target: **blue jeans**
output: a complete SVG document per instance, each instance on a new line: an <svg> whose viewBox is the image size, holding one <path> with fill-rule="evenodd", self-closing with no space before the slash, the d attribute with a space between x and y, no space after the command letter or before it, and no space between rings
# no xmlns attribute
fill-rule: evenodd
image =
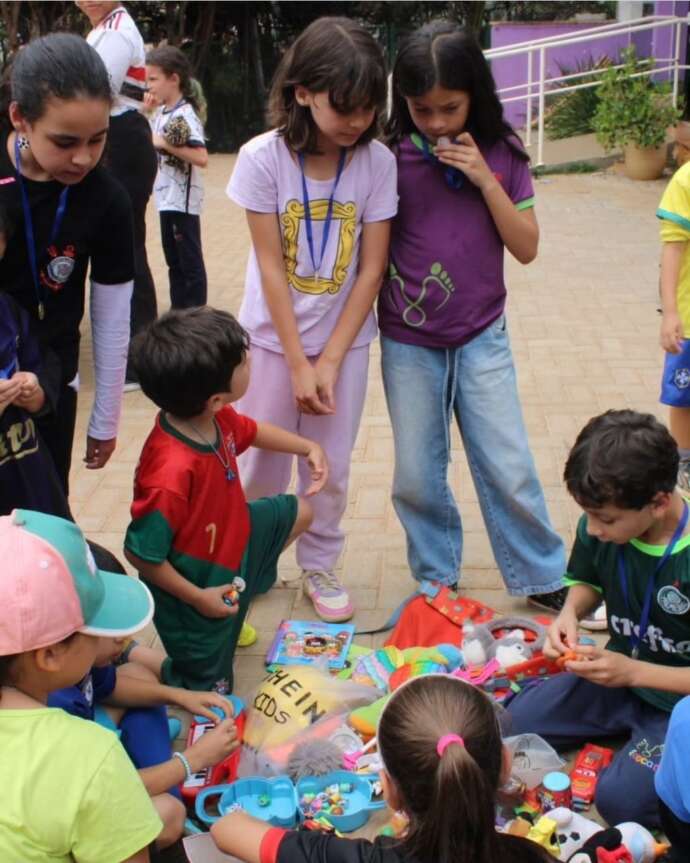
<svg viewBox="0 0 690 863"><path fill-rule="evenodd" d="M509 594L526 595L551 592L561 587L566 567L564 545L550 524L543 494L529 447L518 396L516 377L504 315L468 343L455 349L434 349L405 344L381 337L384 387L395 440L394 507L406 533L409 564L414 578L452 584L458 580L463 540L461 517L447 479L450 456L450 419L455 413L495 559Z"/></svg>

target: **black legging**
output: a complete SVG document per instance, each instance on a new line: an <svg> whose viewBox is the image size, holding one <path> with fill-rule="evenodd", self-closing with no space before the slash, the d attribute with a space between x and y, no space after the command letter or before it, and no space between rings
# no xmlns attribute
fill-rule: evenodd
<svg viewBox="0 0 690 863"><path fill-rule="evenodd" d="M145 219L148 202L152 193L158 166L157 155L152 143L152 134L148 121L137 110L131 110L110 119L108 143L104 164L125 188L131 200L133 216L135 276L131 308L131 323L130 330L132 337L157 317L157 308L155 288L146 253L146 226ZM128 367L127 378L131 380L136 379L133 370Z"/></svg>
<svg viewBox="0 0 690 863"><path fill-rule="evenodd" d="M690 858L690 824L682 821L659 799L659 807L661 819L661 826L672 847L668 859L670 863L687 863Z"/></svg>

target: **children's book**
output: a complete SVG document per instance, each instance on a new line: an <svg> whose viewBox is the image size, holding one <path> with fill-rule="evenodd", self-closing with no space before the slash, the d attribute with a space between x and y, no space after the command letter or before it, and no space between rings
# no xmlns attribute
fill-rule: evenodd
<svg viewBox="0 0 690 863"><path fill-rule="evenodd" d="M345 665L347 656L355 631L355 626L351 624L315 621L283 620L277 630L276 635L267 653L266 664L291 665L295 664L308 665L317 664L326 657L330 669L342 669Z"/></svg>

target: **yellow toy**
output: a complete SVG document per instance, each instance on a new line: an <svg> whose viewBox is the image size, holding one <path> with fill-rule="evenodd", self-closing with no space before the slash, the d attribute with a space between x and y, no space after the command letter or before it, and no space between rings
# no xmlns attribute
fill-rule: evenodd
<svg viewBox="0 0 690 863"><path fill-rule="evenodd" d="M527 834L527 838L541 846L557 859L560 851L558 840L556 835L557 827L556 821L546 816L542 816L532 827Z"/></svg>

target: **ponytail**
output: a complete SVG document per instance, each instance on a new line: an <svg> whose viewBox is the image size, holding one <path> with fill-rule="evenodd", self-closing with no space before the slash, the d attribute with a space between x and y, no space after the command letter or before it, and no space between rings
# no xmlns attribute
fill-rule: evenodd
<svg viewBox="0 0 690 863"><path fill-rule="evenodd" d="M524 863L550 860L549 855L535 843L498 833L495 828L495 799L502 773L502 745L498 719L493 703L480 690L456 678L432 674L410 680L396 691L384 710L378 728L379 750L387 772L401 799L400 803L409 820L408 832L401 841L403 853L423 863Z"/></svg>
<svg viewBox="0 0 690 863"><path fill-rule="evenodd" d="M180 92L184 98L200 116L204 112L202 106L202 100L205 107L205 101L200 85L192 76L192 69L188 58L179 48L169 45L162 45L151 50L146 57L146 64L160 68L167 77L177 74L179 79ZM203 99L198 98L199 90Z"/></svg>

